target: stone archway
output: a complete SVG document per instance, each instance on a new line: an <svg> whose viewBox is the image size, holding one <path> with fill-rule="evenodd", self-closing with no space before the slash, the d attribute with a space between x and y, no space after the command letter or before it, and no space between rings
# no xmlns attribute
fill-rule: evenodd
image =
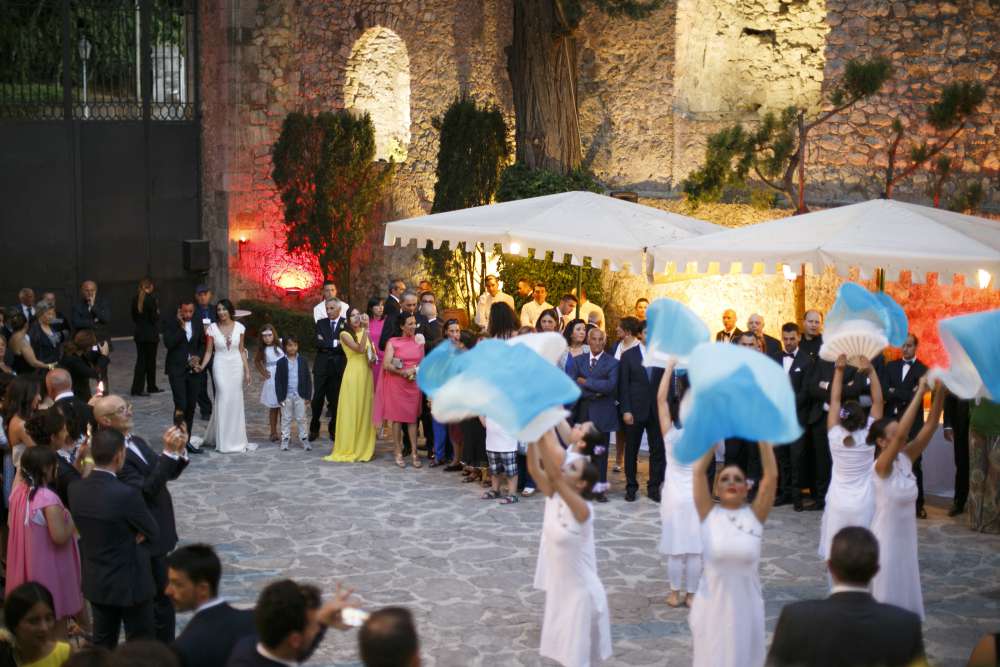
<svg viewBox="0 0 1000 667"><path fill-rule="evenodd" d="M406 45L396 33L382 26L376 26L365 31L358 39L353 46L345 74L344 97L345 108L360 114L367 112L371 116L375 131L376 159L402 161L406 160L410 137L410 65Z"/></svg>

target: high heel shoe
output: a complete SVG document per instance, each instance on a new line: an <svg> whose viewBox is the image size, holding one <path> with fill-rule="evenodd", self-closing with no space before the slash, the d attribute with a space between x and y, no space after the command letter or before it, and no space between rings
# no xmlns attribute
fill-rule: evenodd
<svg viewBox="0 0 1000 667"><path fill-rule="evenodd" d="M406 465L404 458L400 455L395 455L395 464L402 469L405 469Z"/></svg>
<svg viewBox="0 0 1000 667"><path fill-rule="evenodd" d="M418 456L417 456L415 452L412 458L412 463L413 467L418 469L422 468L422 464Z"/></svg>

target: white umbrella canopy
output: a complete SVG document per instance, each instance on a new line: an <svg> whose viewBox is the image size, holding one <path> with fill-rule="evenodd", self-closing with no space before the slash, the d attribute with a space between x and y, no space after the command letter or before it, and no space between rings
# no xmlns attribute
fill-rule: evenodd
<svg viewBox="0 0 1000 667"><path fill-rule="evenodd" d="M503 252L527 256L529 248L534 249L536 258L543 259L546 252L552 251L556 261L561 261L564 254L569 254L574 265L581 265L583 257L590 257L594 267L601 267L605 261L614 272L629 267L636 272L642 271L645 250L654 245L720 231L723 227L692 218L590 192L574 191L464 209L390 222L386 225L384 245L394 245L398 239L404 246L414 239L421 248L429 241L437 248L447 240L453 249L460 241L469 244L482 243L489 249L498 244L502 246Z"/></svg>
<svg viewBox="0 0 1000 667"><path fill-rule="evenodd" d="M844 275L852 266L871 276L878 267L884 270L887 280L896 280L900 271L911 271L914 282L922 282L927 272L937 272L941 283L950 283L953 274L963 274L973 285L981 269L995 276L1000 275L1000 222L892 200L879 199L734 229L717 234L673 242L652 248L655 271L663 272L672 264L681 272L691 263L696 263L695 272L706 269L710 262L719 262L721 271L728 271L732 263L739 262L743 271L750 271L755 263L763 263L768 270L785 263L796 269L803 263L816 274L832 266Z"/></svg>

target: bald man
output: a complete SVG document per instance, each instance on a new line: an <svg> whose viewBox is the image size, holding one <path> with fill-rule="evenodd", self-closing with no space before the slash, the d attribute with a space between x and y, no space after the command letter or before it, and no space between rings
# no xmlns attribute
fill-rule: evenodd
<svg viewBox="0 0 1000 667"><path fill-rule="evenodd" d="M735 311L731 309L726 309L722 315L723 327L716 335L715 342L726 342L736 344L743 332L736 326L737 316Z"/></svg>
<svg viewBox="0 0 1000 667"><path fill-rule="evenodd" d="M73 306L70 315L73 331L92 329L100 344L109 340L109 325L111 317L111 309L110 302L102 295L98 297L98 287L95 281L87 280L82 283L80 289L80 297ZM107 365L100 369L101 380L104 384L104 393L110 392L110 388Z"/></svg>
<svg viewBox="0 0 1000 667"><path fill-rule="evenodd" d="M75 440L79 440L86 432L87 425L92 419L93 415L92 410L86 401L77 398L72 391L72 378L67 370L60 368L56 368L47 373L45 380L47 398L51 403L53 407L58 407L67 419L67 427L69 435Z"/></svg>
<svg viewBox="0 0 1000 667"><path fill-rule="evenodd" d="M747 325L749 332L753 333L762 344L764 353L773 358L778 357L782 351L782 346L778 340L764 333L764 319L760 314L754 313L748 319Z"/></svg>

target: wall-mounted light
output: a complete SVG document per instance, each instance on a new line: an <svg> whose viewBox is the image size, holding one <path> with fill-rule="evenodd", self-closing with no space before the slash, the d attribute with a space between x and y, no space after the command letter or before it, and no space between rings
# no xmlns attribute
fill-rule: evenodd
<svg viewBox="0 0 1000 667"><path fill-rule="evenodd" d="M242 258L243 249L245 245L249 243L249 239L247 238L245 234L241 234L238 240L238 257Z"/></svg>
<svg viewBox="0 0 1000 667"><path fill-rule="evenodd" d="M290 287L285 289L285 294L286 296L298 299L301 294L301 289L298 287Z"/></svg>
<svg viewBox="0 0 1000 667"><path fill-rule="evenodd" d="M979 269L977 273L978 282L981 289L985 289L988 288L992 279L992 275L984 269Z"/></svg>
<svg viewBox="0 0 1000 667"><path fill-rule="evenodd" d="M782 270L784 279L791 282L797 280L798 274L787 264L782 264Z"/></svg>
<svg viewBox="0 0 1000 667"><path fill-rule="evenodd" d="M509 247L511 255L512 254L519 254L521 248L519 243L517 242L512 242Z"/></svg>

